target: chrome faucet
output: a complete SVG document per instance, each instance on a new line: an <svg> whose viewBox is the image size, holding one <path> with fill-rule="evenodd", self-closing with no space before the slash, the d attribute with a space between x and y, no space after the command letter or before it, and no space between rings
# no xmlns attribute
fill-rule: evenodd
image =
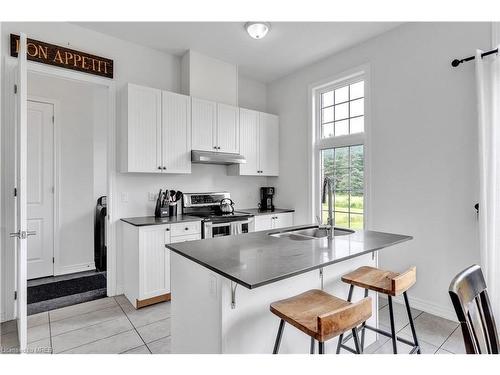
<svg viewBox="0 0 500 375"><path fill-rule="evenodd" d="M325 229L329 237L332 237L333 231L333 203L332 184L332 180L326 175L323 182L322 197L322 204L326 203L326 198L328 193L328 216L327 223L318 227L321 229Z"/></svg>

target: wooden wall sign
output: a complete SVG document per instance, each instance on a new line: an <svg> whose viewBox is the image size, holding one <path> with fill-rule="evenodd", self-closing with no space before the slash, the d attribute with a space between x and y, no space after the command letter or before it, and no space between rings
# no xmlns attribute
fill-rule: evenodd
<svg viewBox="0 0 500 375"><path fill-rule="evenodd" d="M31 39L27 39L27 59L33 61L96 75L108 78L113 78L113 60L66 48ZM10 46L11 56L17 57L19 49L19 41L20 39L18 35L10 34Z"/></svg>

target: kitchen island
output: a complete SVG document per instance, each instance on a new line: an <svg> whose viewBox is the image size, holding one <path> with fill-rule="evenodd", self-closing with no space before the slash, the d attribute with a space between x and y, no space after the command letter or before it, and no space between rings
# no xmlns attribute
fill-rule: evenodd
<svg viewBox="0 0 500 375"><path fill-rule="evenodd" d="M310 289L321 289L345 299L349 288L339 280L342 275L362 265L377 266L376 251L412 239L408 236L373 231L339 232L332 238L307 238L288 234L292 231L315 227L308 225L191 242L165 245L171 250L171 276L172 306L171 319L172 353L271 353L279 321L269 310L269 303L296 295ZM283 336L280 353L308 353L310 338L292 327L286 327ZM369 322L377 326L377 297L373 294L373 315ZM330 340L326 345L326 352L335 353L335 340ZM367 346L375 340L375 335L368 330L365 342ZM363 291L357 288L352 300L362 299Z"/></svg>

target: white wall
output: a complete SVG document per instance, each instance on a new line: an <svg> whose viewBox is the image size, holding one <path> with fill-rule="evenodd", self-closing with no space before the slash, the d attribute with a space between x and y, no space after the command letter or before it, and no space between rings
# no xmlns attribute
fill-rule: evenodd
<svg viewBox="0 0 500 375"><path fill-rule="evenodd" d="M249 109L265 112L267 112L267 86L266 84L241 75L240 73L238 83L238 106Z"/></svg>
<svg viewBox="0 0 500 375"><path fill-rule="evenodd" d="M203 99L210 100L235 106L238 105L238 69L236 65L204 55L190 49L183 57L181 68L182 69L181 78L182 93Z"/></svg>
<svg viewBox="0 0 500 375"><path fill-rule="evenodd" d="M180 58L166 53L144 47L83 28L74 24L45 22L47 23L2 23L2 59L9 54L8 46L9 34L23 31L31 38L73 48L113 59L114 63L114 80L119 95L127 82L173 91L180 92ZM229 190L233 195L239 208L255 207L259 198L259 187L267 185L265 177L235 177L227 176L225 166L208 166L194 165L191 175L178 175L168 176L162 175L118 174L116 184L118 193L117 205L118 217L126 217L153 214L152 202L148 201L148 192L164 187L186 191ZM122 269L119 245L118 247L118 291L120 291L122 276ZM120 108L117 100L117 127L120 127ZM129 203L121 202L122 193L129 194ZM11 244L6 240L2 249L4 253L10 249ZM10 291L5 291L4 296L10 295Z"/></svg>
<svg viewBox="0 0 500 375"><path fill-rule="evenodd" d="M443 316L454 317L447 291L450 280L459 271L478 260L477 223L473 206L478 201L476 110L473 63L462 64L458 69L449 66L452 59L473 54L476 48L489 49L491 38L491 27L489 23L409 23L353 48L316 63L278 81L268 85L268 110L280 114L280 177L269 181L277 186L279 206L294 206L297 211L296 223L306 223L312 220L305 200L296 200L297 192L307 192L309 155L307 151L308 113L308 85L366 63L371 65L371 120L372 132L371 149L372 229L412 235L415 240L380 252L380 266L399 272L411 265L417 265L418 283L409 293L415 306Z"/></svg>
<svg viewBox="0 0 500 375"><path fill-rule="evenodd" d="M29 73L28 78L28 95L56 100L59 102L59 110L56 114L60 144L59 169L59 204L59 253L56 257L55 270L56 274L76 272L94 268L94 221L96 196L106 194L107 175L106 170L106 138L95 141L99 125L105 134L105 124L107 109L102 97L106 95L106 91L102 88L75 82ZM100 160L103 153L105 160Z"/></svg>

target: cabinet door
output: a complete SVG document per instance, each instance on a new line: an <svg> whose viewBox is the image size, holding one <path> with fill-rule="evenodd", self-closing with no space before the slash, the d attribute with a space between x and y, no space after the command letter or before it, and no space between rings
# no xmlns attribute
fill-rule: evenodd
<svg viewBox="0 0 500 375"><path fill-rule="evenodd" d="M240 138L240 153L245 157L247 162L244 164L239 165L239 175L260 175L258 172L259 168L258 161L258 140L259 112L246 109L240 109L240 130L239 134Z"/></svg>
<svg viewBox="0 0 500 375"><path fill-rule="evenodd" d="M270 176L279 176L279 117L274 115L265 113L260 113L259 130L259 164L261 172L261 175Z"/></svg>
<svg viewBox="0 0 500 375"><path fill-rule="evenodd" d="M206 151L216 151L216 103L211 101L204 100L196 98L192 98L192 109L191 113L192 127L192 149Z"/></svg>
<svg viewBox="0 0 500 375"><path fill-rule="evenodd" d="M161 91L156 89L129 84L127 95L127 130L127 164L126 171L131 172L161 172Z"/></svg>
<svg viewBox="0 0 500 375"><path fill-rule="evenodd" d="M217 106L217 140L216 144L218 152L239 153L240 148L239 143L239 108L237 107L219 103Z"/></svg>
<svg viewBox="0 0 500 375"><path fill-rule="evenodd" d="M162 93L162 157L164 172L171 173L191 173L191 123L190 118L191 114L190 97L170 92L164 91Z"/></svg>
<svg viewBox="0 0 500 375"><path fill-rule="evenodd" d="M273 219L274 215L258 215L260 216L255 216L255 220L254 222L255 228L255 232L260 231L273 229Z"/></svg>
<svg viewBox="0 0 500 375"><path fill-rule="evenodd" d="M169 251L164 245L170 241L170 225L153 226L140 228L139 239L139 300L153 297L164 294L170 293L170 255Z"/></svg>
<svg viewBox="0 0 500 375"><path fill-rule="evenodd" d="M275 229L293 226L293 213L283 213L279 214L273 215L273 228Z"/></svg>

